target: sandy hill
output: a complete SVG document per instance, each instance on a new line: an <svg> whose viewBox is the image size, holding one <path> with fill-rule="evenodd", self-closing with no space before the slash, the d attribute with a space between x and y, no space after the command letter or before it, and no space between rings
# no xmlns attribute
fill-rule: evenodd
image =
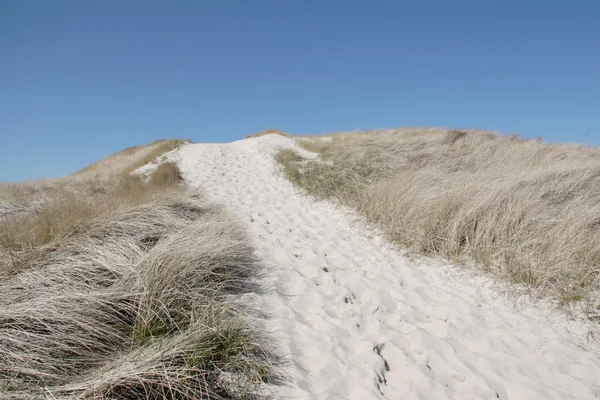
<svg viewBox="0 0 600 400"><path fill-rule="evenodd" d="M5 264L0 264L0 311L0 355L0 389L15 396L157 398L396 399L595 399L600 397L600 355L594 311L595 253L582 254L593 245L594 225L578 215L591 216L596 150L574 146L556 146L483 132L423 128L298 138L279 132L266 132L228 144L187 144L165 154L160 163L146 164L135 171L141 192L125 202L116 201L93 217L83 212L86 224L72 224L57 233L46 228L32 237L16 227L38 226L39 220L9 218L12 225L0 225ZM523 259L529 260L530 278L522 276ZM554 264L542 260L557 254Z"/></svg>
<svg viewBox="0 0 600 400"><path fill-rule="evenodd" d="M290 366L291 386L278 389L276 398L349 399L531 399L598 398L599 393L600 354L593 339L597 326L584 315L566 317L555 302L519 300L509 286L497 284L499 276L461 269L441 258L425 258L394 245L383 226L366 226L352 210L327 201L314 200L318 191L340 190L334 202L343 202L345 195L358 196L362 181L370 162L376 174L383 170L391 152L399 152L403 143L415 153L409 162L425 164L427 156L415 151L420 148L435 157L435 152L463 141L465 145L478 146L477 141L496 140L496 150L483 148L480 156L490 164L498 161L488 156L507 142L512 164L502 161L506 174L493 185L508 186L507 176L518 161L523 165L539 163L547 152L546 164L553 161L552 151L562 156L563 166L568 164L566 156L579 157L579 166L592 159L597 150L569 146L546 149L542 143L484 133L418 130L409 129L398 132L385 131L365 138L345 135L311 139L308 143L278 134L268 134L228 144L192 144L171 155L190 186L202 186L209 198L226 205L246 224L267 270L266 280L275 289L267 295L271 327ZM294 171L283 169L273 157L293 150ZM370 140L389 153L380 154L360 140ZM406 181L396 183L398 191L411 193ZM438 182L452 186L449 176L438 173ZM299 183L299 177L310 177L315 188ZM353 151L358 152L367 165L353 162ZM326 150L338 154L331 146L340 146L339 158L328 157ZM471 170L474 161L453 158ZM474 148L460 150L473 156ZM336 162L349 160L338 169ZM488 171L479 171L488 180ZM529 179L539 179L539 171ZM398 140L404 136L414 141ZM423 170L418 165L410 171ZM434 175L428 182L436 182Z"/></svg>

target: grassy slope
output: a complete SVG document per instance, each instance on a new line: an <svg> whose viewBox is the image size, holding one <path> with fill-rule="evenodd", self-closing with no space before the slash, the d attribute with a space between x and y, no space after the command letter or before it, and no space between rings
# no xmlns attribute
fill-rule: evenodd
<svg viewBox="0 0 600 400"><path fill-rule="evenodd" d="M183 189L176 164L164 164L148 179L127 174L134 163L117 156L119 166L103 164L112 174L109 179L76 178L21 186L16 192L13 185L0 187L16 206L0 220L0 398L222 398L251 398L259 395L259 382L272 378L271 361L261 333L249 323L238 295L254 289L250 283L258 264L242 230L225 210L202 199L201 193L191 193Z"/></svg>
<svg viewBox="0 0 600 400"><path fill-rule="evenodd" d="M189 140L171 139L169 140L158 140L147 145L141 146L131 147L110 155L99 161L88 166L72 175L73 177L98 179L100 177L109 177L116 174L129 173L142 166L155 161L162 155L192 141Z"/></svg>
<svg viewBox="0 0 600 400"><path fill-rule="evenodd" d="M334 199L358 209L369 221L378 225L396 242L421 253L442 256L453 262L461 262L484 270L498 277L535 289L535 293L550 296L564 305L577 301L592 313L596 309L600 280L600 150L581 146L555 145L487 132L416 129L400 129L332 135L325 139L318 137L300 139L299 143L307 149L318 153L321 157L314 161L304 160L292 151L284 149L276 156L290 179L318 199Z"/></svg>

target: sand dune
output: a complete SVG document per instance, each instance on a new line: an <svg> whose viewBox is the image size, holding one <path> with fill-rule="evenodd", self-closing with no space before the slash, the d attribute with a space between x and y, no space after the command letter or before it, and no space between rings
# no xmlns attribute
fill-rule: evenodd
<svg viewBox="0 0 600 400"><path fill-rule="evenodd" d="M277 335L290 379L289 386L274 388L275 398L314 399L600 399L600 352L589 339L594 326L583 320L569 319L542 303L515 305L515 300L506 298L488 279L433 260L413 259L364 226L351 212L326 202L315 202L303 195L280 174L272 156L280 147L295 147L294 140L278 135L265 135L228 144L193 144L172 152L168 157L177 161L188 184L203 187L210 198L228 206L244 221L253 237L260 256L268 267L266 277L272 289L261 301L271 318L270 329Z"/></svg>

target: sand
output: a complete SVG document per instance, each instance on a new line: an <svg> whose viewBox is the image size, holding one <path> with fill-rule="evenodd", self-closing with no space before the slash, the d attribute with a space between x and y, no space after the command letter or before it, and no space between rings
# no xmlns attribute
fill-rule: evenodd
<svg viewBox="0 0 600 400"><path fill-rule="evenodd" d="M210 198L225 205L240 217L254 239L258 254L266 265L265 280L270 288L261 300L269 317L268 326L277 340L289 380L288 384L274 389L273 398L306 399L581 399L600 399L600 351L588 340L594 324L566 317L543 302L520 302L518 308L514 298L507 297L490 279L435 260L411 257L360 222L351 211L327 202L315 202L300 192L282 176L272 156L280 147L295 147L293 140L279 135L269 135L225 144L202 144L188 145L168 155L179 164L189 185L203 187Z"/></svg>

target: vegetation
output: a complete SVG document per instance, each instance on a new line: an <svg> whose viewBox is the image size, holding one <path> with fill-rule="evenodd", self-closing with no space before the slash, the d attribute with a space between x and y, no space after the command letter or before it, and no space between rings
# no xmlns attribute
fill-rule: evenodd
<svg viewBox="0 0 600 400"><path fill-rule="evenodd" d="M110 155L99 161L90 165L72 175L75 177L89 179L107 178L116 175L127 174L146 164L157 161L159 157L188 143L192 143L190 139L183 140L179 139L171 139L169 140L158 140L147 145L131 147Z"/></svg>
<svg viewBox="0 0 600 400"><path fill-rule="evenodd" d="M271 357L262 334L249 319L244 301L247 292L258 290L253 284L258 262L244 233L229 214L220 207L206 202L201 193L186 191L176 164L164 163L149 178L124 172L107 179L86 180L78 178L0 186L0 203L5 211L0 217L0 374L0 399L37 398L208 399L233 398L244 399L261 397L262 383L274 380ZM131 166L130 162L119 158L120 165Z"/></svg>
<svg viewBox="0 0 600 400"><path fill-rule="evenodd" d="M597 312L600 279L600 150L581 146L544 144L541 140L530 140L480 131L465 131L416 128L352 133L297 139L301 146L320 155L317 159L307 160L284 149L275 157L283 165L286 176L310 194L320 199L332 199L354 207L370 222L381 228L393 241L422 254L442 256L451 261L479 268L493 275L529 287L535 293L553 297L563 306L577 301L590 312Z"/></svg>

